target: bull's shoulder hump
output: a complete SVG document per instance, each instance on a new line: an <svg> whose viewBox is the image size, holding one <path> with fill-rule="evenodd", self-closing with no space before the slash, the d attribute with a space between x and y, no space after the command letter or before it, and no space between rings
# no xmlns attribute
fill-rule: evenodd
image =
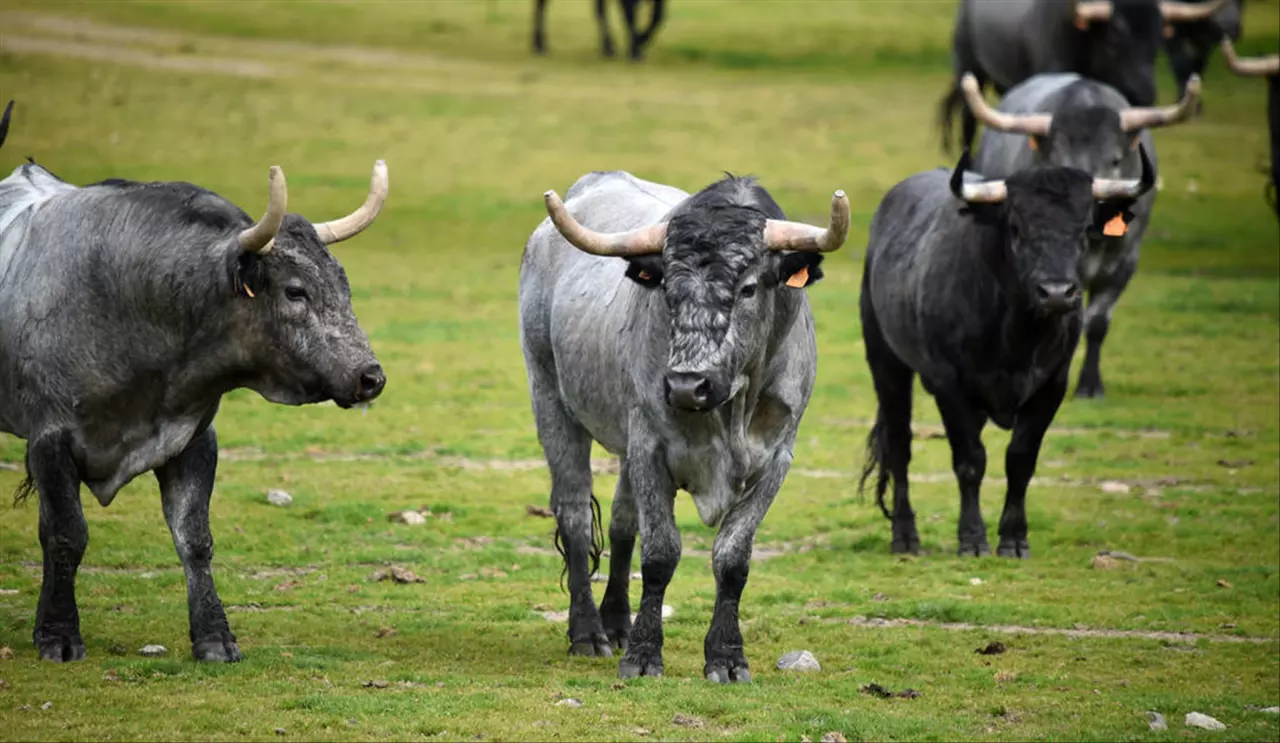
<svg viewBox="0 0 1280 743"><path fill-rule="evenodd" d="M645 180L623 170L594 171L579 178L570 188L566 194L566 201L581 198L595 192L632 192L638 197L649 197L667 206L673 206L688 197L688 193L674 187Z"/></svg>
<svg viewBox="0 0 1280 743"><path fill-rule="evenodd" d="M1057 96L1066 89L1085 79L1076 73L1066 72L1064 73L1043 73L1035 75L1013 87L1002 98L999 104L999 110L1014 113L1039 112L1044 110L1048 100Z"/></svg>

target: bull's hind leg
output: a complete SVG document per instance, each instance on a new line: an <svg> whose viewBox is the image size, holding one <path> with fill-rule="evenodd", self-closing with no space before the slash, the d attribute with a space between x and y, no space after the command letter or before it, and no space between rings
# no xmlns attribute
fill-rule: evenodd
<svg viewBox="0 0 1280 743"><path fill-rule="evenodd" d="M991 553L980 505L980 490L986 467L986 451L981 439L981 431L986 422L986 417L978 413L960 395L939 389L935 396L952 452L953 469L960 489L961 505L958 527L959 555L983 556Z"/></svg>
<svg viewBox="0 0 1280 743"><path fill-rule="evenodd" d="M566 564L570 597L569 622L570 654L611 657L612 651L592 594L590 576L597 567L602 549L598 542L598 506L591 491L592 481L590 466L590 435L565 407L558 397L558 385L534 365L531 371L534 416L540 441L550 469L552 484L550 503L557 522L556 541Z"/></svg>
<svg viewBox="0 0 1280 743"><path fill-rule="evenodd" d="M161 492L163 511L185 574L188 598L190 635L194 657L197 661L239 662L241 655L215 587L211 569L213 543L209 523L209 508L216 472L218 449L215 429L210 425L177 456L155 470Z"/></svg>
<svg viewBox="0 0 1280 743"><path fill-rule="evenodd" d="M636 503L627 471L627 461L625 456L620 459L620 475L613 502L609 530L610 550L608 583L600 607L601 618L612 647L623 651L627 649L631 628L629 586L631 563L638 526Z"/></svg>
<svg viewBox="0 0 1280 743"><path fill-rule="evenodd" d="M1065 364L1060 373L1038 390L1018 411L1011 441L1006 453L1007 493L999 527L1000 540L998 548L999 557L1029 558L1028 531L1025 509L1026 490L1034 473L1042 440L1065 395L1068 382L1068 368Z"/></svg>
<svg viewBox="0 0 1280 743"><path fill-rule="evenodd" d="M877 472L877 501L892 525L891 552L917 554L920 548L915 516L909 498L908 471L911 455L911 423L913 396L914 371L897 357L884 341L873 312L864 304L863 313L864 343L878 401L877 414L868 445L868 460L863 478ZM889 481L893 486L893 507L891 512L884 507L883 500Z"/></svg>
<svg viewBox="0 0 1280 743"><path fill-rule="evenodd" d="M1120 268L1117 273L1104 279L1100 277L1090 289L1089 303L1085 313L1085 331L1086 351L1085 360L1081 368L1075 394L1076 398L1100 398L1104 396L1104 387L1100 371L1100 354L1102 345L1108 333L1113 310L1136 267L1136 255L1130 264Z"/></svg>
<svg viewBox="0 0 1280 743"><path fill-rule="evenodd" d="M27 453L28 476L33 480L39 496L39 537L43 553L42 585L37 610L33 639L42 659L58 662L82 660L85 655L75 594L76 575L88 543L88 531L80 499L80 477L72 452L70 435L66 431L42 436L30 442Z"/></svg>

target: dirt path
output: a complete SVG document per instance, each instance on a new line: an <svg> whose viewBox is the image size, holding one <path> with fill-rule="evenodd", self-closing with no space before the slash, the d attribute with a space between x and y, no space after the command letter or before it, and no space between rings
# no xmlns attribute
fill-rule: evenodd
<svg viewBox="0 0 1280 743"><path fill-rule="evenodd" d="M1194 644L1201 640L1218 643L1270 644L1280 642L1280 638L1272 637L1229 635L1217 635L1183 632L1074 628L1037 627L1015 625L983 625L967 623L949 623L912 619L885 619L856 616L851 619L824 619L829 622L846 623L860 627L893 629L897 628L918 627L933 628L951 631L982 632L1001 634L1052 635L1079 638L1132 639L1149 640Z"/></svg>

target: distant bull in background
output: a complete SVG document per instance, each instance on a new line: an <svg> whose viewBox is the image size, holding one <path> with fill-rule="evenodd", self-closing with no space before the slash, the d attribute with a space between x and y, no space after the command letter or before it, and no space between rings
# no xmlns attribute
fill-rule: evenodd
<svg viewBox="0 0 1280 743"><path fill-rule="evenodd" d="M1190 0L1194 2L1213 4L1216 9L1211 16L1205 19L1170 25L1166 27L1164 45L1178 89L1178 95L1182 96L1190 79L1194 75L1203 77L1208 61L1224 36L1232 40L1238 40L1242 32L1242 0L1229 0L1222 4L1214 0Z"/></svg>
<svg viewBox="0 0 1280 743"><path fill-rule="evenodd" d="M1230 39L1226 38L1222 42L1223 51L1228 65L1237 75L1248 77L1258 76L1266 78L1268 119L1270 146L1270 181L1269 188L1271 205L1280 218L1280 53L1256 58L1238 58Z"/></svg>
<svg viewBox="0 0 1280 743"><path fill-rule="evenodd" d="M755 534L789 470L797 429L813 390L817 364L814 325L804 288L820 279L823 254L840 248L847 236L851 218L846 196L836 191L827 228L788 221L769 193L751 179L728 177L693 195L617 171L585 175L570 188L566 204L552 191L545 195L550 219L535 230L525 248L519 281L521 337L538 435L552 474L551 504L569 577L569 637L573 654L611 656L613 648L626 651L618 666L620 677L663 674L662 602L682 553L673 508L678 489L689 492L704 524L719 527L711 556L717 591L714 613L705 641L704 677L722 683L751 680L738 619L739 601L746 584ZM620 458L620 471L609 528L610 578L598 611L592 600L591 576L602 549L590 464L592 440ZM628 582L637 527L641 535L642 595L636 625L631 627Z"/></svg>
<svg viewBox="0 0 1280 743"><path fill-rule="evenodd" d="M646 48L655 36L664 19L666 0L649 0L651 11L648 25L641 31L639 17L639 8L643 4L643 0L619 0L628 33L629 51L629 58L634 61L642 60ZM593 0L600 38L602 56L614 57L616 53L612 35L609 29L607 7L609 0ZM536 54L542 55L547 53L545 22L546 6L550 0L534 0L533 49Z"/></svg>
<svg viewBox="0 0 1280 743"><path fill-rule="evenodd" d="M1115 88L1070 73L1036 75L1007 92L996 111L986 106L976 80L970 73L961 81L970 112L986 126L973 167L988 178L1006 178L1029 168L1072 167L1102 179L1140 178L1143 166L1138 151L1141 146L1154 166L1157 162L1155 144L1149 130L1186 121L1195 113L1200 93L1200 78L1193 76L1179 105L1162 108L1130 107ZM1090 296L1084 320L1087 352L1075 393L1077 397L1101 397L1105 393L1100 371L1100 350L1109 328L1113 309L1136 270L1142 242L1157 194L1154 190L1142 196L1118 221L1089 232L1079 265L1081 283Z"/></svg>
<svg viewBox="0 0 1280 743"><path fill-rule="evenodd" d="M912 176L888 191L871 222L860 300L865 349L879 403L861 483L875 474L877 501L892 525L892 552L917 553L920 545L908 484L914 376L934 398L946 431L961 497L958 537L960 555L982 555L990 552L979 497L988 459L980 435L988 419L1013 433L1004 459L1008 486L999 528L999 556L1023 558L1030 556L1025 501L1043 437L1066 393L1070 361L1081 330L1081 294L1077 271L1086 234L1129 210L1154 184L1154 171L1139 147L1143 168L1140 180L1101 179L1074 168L1050 167L1022 170L1003 180L983 181L965 173L971 160L967 150L953 173L938 169ZM889 484L893 486L891 512L883 503Z"/></svg>
<svg viewBox="0 0 1280 743"><path fill-rule="evenodd" d="M386 379L352 310L347 275L326 246L354 237L373 222L387 194L387 167L377 162L366 202L346 218L315 224L288 212L284 172L272 166L267 213L257 222L219 195L189 183L110 180L83 187L70 185L35 163L20 166L0 183L0 429L27 440L25 493L38 492L43 574L33 637L42 659L76 661L85 656L75 592L77 571L89 541L79 487L84 482L104 507L124 485L150 469L159 481L164 514L186 575L193 654L196 660L234 662L242 658L212 579L209 507L219 451L212 422L224 393L246 387L274 402L294 405L332 400L343 407L369 402L381 393ZM0 132L8 131L7 109Z"/></svg>
<svg viewBox="0 0 1280 743"><path fill-rule="evenodd" d="M973 73L980 88L991 82L999 96L1034 74L1071 71L1114 87L1130 105L1149 106L1156 102L1155 64L1167 27L1175 29L1185 24L1207 22L1227 0L1204 2L1182 2L1147 0L962 0L956 19L953 43L953 66L956 78L939 111L944 147L951 148L953 118L958 112L962 119L961 147L970 147L976 134L976 119L963 107L964 98L960 83L964 73Z"/></svg>

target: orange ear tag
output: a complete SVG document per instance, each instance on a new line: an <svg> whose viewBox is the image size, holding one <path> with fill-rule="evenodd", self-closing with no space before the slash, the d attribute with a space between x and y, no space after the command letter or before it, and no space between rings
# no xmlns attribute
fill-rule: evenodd
<svg viewBox="0 0 1280 743"><path fill-rule="evenodd" d="M1174 36L1175 30L1172 25L1166 24L1163 29L1163 37L1168 40Z"/></svg>
<svg viewBox="0 0 1280 743"><path fill-rule="evenodd" d="M1103 230L1103 235L1111 237L1117 237L1124 236L1127 232L1127 225L1121 215L1118 214L1105 224Z"/></svg>
<svg viewBox="0 0 1280 743"><path fill-rule="evenodd" d="M803 288L808 282L809 276L807 266L806 266L790 276L786 282L786 285L793 288Z"/></svg>
<svg viewBox="0 0 1280 743"><path fill-rule="evenodd" d="M1036 136L1032 135L1028 137L1028 145L1031 150L1038 152L1039 150L1039 145Z"/></svg>
<svg viewBox="0 0 1280 743"><path fill-rule="evenodd" d="M1081 31L1088 31L1089 22L1088 20L1082 19L1077 18L1074 23L1076 28Z"/></svg>

